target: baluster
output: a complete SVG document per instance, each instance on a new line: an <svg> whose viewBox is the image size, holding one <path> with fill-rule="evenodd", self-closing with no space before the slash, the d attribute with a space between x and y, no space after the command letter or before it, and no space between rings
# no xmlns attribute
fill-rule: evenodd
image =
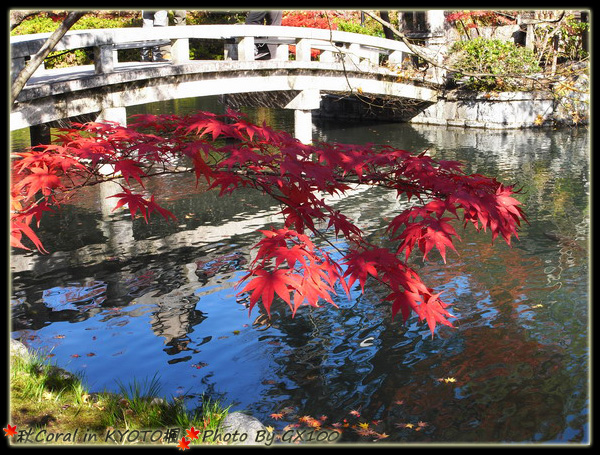
<svg viewBox="0 0 600 455"><path fill-rule="evenodd" d="M114 70L115 56L116 52L113 52L113 45L102 45L94 47L94 59L95 73L100 74L112 72Z"/></svg>
<svg viewBox="0 0 600 455"><path fill-rule="evenodd" d="M311 61L311 40L305 38L297 41L296 46L296 61Z"/></svg>
<svg viewBox="0 0 600 455"><path fill-rule="evenodd" d="M275 56L272 57L273 60L281 61L285 61L289 60L289 45L287 44L278 44L276 48Z"/></svg>
<svg viewBox="0 0 600 455"><path fill-rule="evenodd" d="M238 44L238 60L243 61L254 61L254 37L252 36L242 37Z"/></svg>
<svg viewBox="0 0 600 455"><path fill-rule="evenodd" d="M179 64L184 63L189 61L189 39L185 38L179 38L171 40L171 50L172 62L175 64Z"/></svg>
<svg viewBox="0 0 600 455"><path fill-rule="evenodd" d="M388 57L388 62L393 65L398 65L398 66L402 65L404 58L404 54L402 51L396 50L390 53Z"/></svg>

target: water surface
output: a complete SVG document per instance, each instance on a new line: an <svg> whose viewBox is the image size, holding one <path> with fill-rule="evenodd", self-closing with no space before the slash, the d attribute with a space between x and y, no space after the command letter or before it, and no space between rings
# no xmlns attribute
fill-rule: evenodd
<svg viewBox="0 0 600 455"><path fill-rule="evenodd" d="M270 324L258 306L249 316L247 298L235 288L253 254L251 247L260 237L256 230L279 223L278 207L262 195L246 191L226 198L194 189L194 178L166 176L154 179L148 187L168 194L162 201L178 217L178 223L131 221L128 212L114 212L105 197L115 192L106 184L88 191L41 227L40 237L51 254L12 252L11 336L47 353L59 366L83 373L91 391L119 390L118 384L159 376L164 396L184 396L193 408L203 394L233 405L232 410L245 410L279 431L306 415L343 430L343 440L422 443L581 442L589 441L589 139L587 130L494 131L399 124L343 124L339 122L315 122L314 137L318 140L351 143L382 143L417 152L427 149L437 158L465 161L468 172L487 174L523 188L521 196L529 221L512 247L469 229L459 232L462 240L444 265L439 256L426 263L414 262L422 277L451 303L455 328L441 327L433 339L427 327L413 318L405 324L392 319L382 291L373 283L362 296L355 288L351 301L341 294L334 307L304 308L292 319L286 305L274 308ZM337 204L377 241L387 221L406 205L387 190L358 188ZM187 112L197 109L223 109L215 100L160 103L130 110L136 112ZM291 111L258 109L248 111L254 120L290 130L294 121ZM285 414L279 421L269 416L273 413Z"/></svg>

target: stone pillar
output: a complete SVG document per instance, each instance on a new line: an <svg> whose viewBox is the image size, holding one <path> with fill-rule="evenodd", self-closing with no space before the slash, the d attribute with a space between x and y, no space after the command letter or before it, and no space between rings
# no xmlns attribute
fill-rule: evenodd
<svg viewBox="0 0 600 455"><path fill-rule="evenodd" d="M426 41L426 45L432 57L440 64L443 62L444 55L446 48L445 21L444 10L427 10L425 16L429 37ZM430 76L438 83L443 83L447 72L438 66L429 69Z"/></svg>
<svg viewBox="0 0 600 455"><path fill-rule="evenodd" d="M289 45L287 44L276 45L276 50L274 55L273 55L271 59L273 60L282 61L288 61L289 59Z"/></svg>
<svg viewBox="0 0 600 455"><path fill-rule="evenodd" d="M438 44L442 44L445 37L445 21L444 10L426 10L426 16L427 28L430 34L430 38L429 41L434 45Z"/></svg>
<svg viewBox="0 0 600 455"><path fill-rule="evenodd" d="M190 51L189 46L189 39L185 38L180 38L171 41L171 50L172 62L175 64L180 64L185 63L189 61L189 55Z"/></svg>
<svg viewBox="0 0 600 455"><path fill-rule="evenodd" d="M525 47L533 51L535 46L535 36L534 31L535 27L534 24L527 24L526 26L526 30Z"/></svg>
<svg viewBox="0 0 600 455"><path fill-rule="evenodd" d="M122 126L127 126L127 115L125 107L113 107L111 108L104 108L100 113L96 120L100 122L105 121L117 122Z"/></svg>
<svg viewBox="0 0 600 455"><path fill-rule="evenodd" d="M249 37L244 37L238 42L237 49L237 54L238 60L243 61L250 61L254 60L254 36L247 36Z"/></svg>
<svg viewBox="0 0 600 455"><path fill-rule="evenodd" d="M114 69L116 57L115 55L116 53L111 45L104 45L100 46L94 46L94 58L95 74L102 74L112 72Z"/></svg>
<svg viewBox="0 0 600 455"><path fill-rule="evenodd" d="M303 38L298 41L296 45L296 61L304 61L308 62L311 61L311 40L307 38Z"/></svg>
<svg viewBox="0 0 600 455"><path fill-rule="evenodd" d="M295 129L294 134L296 138L304 144L308 144L312 142L312 111L320 108L320 92L316 89L305 89L284 107L287 109L294 109Z"/></svg>
<svg viewBox="0 0 600 455"><path fill-rule="evenodd" d="M294 127L295 129L294 134L297 139L304 144L310 144L312 141L312 114L311 110L307 110L295 109L294 112Z"/></svg>

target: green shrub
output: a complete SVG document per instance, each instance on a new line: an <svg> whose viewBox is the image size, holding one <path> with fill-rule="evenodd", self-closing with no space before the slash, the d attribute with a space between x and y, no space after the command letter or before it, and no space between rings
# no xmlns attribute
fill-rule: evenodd
<svg viewBox="0 0 600 455"><path fill-rule="evenodd" d="M337 26L337 30L342 31L363 34L367 35L380 37L384 37L383 29L381 25L373 20L367 21L363 24L348 20L338 19L336 17L335 22Z"/></svg>
<svg viewBox="0 0 600 455"><path fill-rule="evenodd" d="M530 75L541 71L533 52L527 48L518 46L513 43L495 39L486 39L480 37L469 41L463 41L455 43L450 50L451 65L460 71L454 75L454 80L461 80L465 77L461 70L467 73L491 74L490 76L476 77L468 77L464 88L480 91L512 91L525 89L524 78L519 75Z"/></svg>
<svg viewBox="0 0 600 455"><path fill-rule="evenodd" d="M92 13L83 16L72 26L72 30L96 29L105 28L116 28L136 26L141 26L141 17L136 21L136 17L107 17L107 15L99 15ZM57 29L62 20L55 17L48 13L42 12L25 20L11 32L11 35L19 35L39 33L50 33Z"/></svg>
<svg viewBox="0 0 600 455"><path fill-rule="evenodd" d="M71 30L78 30L108 28L118 28L136 26L141 26L141 18L136 21L135 16L129 17L111 17L107 14L100 14L91 13L85 15L81 18L72 26ZM93 63L93 53L92 49L78 49L70 51L61 51L51 52L45 61L45 68L49 69L81 65L88 65ZM11 35L19 35L41 33L50 33L57 29L62 19L46 12L42 12L25 20L11 32Z"/></svg>
<svg viewBox="0 0 600 455"><path fill-rule="evenodd" d="M142 27L141 11L98 11L86 14L75 23L71 29L75 30L132 27ZM61 51L51 52L44 62L45 68L50 69L93 64L93 50L89 48L69 51ZM11 35L19 35L39 33L50 33L54 31L62 20L62 16L48 12L41 12L25 20L11 32ZM246 12L220 12L188 11L186 19L188 25L209 24L243 23ZM190 44L190 54L192 59L223 59L223 53L222 44L216 41L191 39ZM119 61L140 61L139 49L119 50Z"/></svg>

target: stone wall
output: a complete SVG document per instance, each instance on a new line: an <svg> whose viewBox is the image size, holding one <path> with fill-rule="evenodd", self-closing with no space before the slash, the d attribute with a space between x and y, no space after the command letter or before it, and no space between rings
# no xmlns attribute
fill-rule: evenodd
<svg viewBox="0 0 600 455"><path fill-rule="evenodd" d="M554 98L551 93L535 92L501 92L479 93L455 91L451 91L437 98L438 102L425 109L410 120L411 123L432 124L437 125L499 129L527 128L537 126L541 126L548 123L554 111Z"/></svg>
<svg viewBox="0 0 600 455"><path fill-rule="evenodd" d="M546 125L561 126L589 125L590 109L590 84L589 69L586 63L576 63L571 66L571 74L558 78L549 91L509 92L472 92L458 89L439 94L438 101L410 119L410 123L415 123L495 129L527 128Z"/></svg>

